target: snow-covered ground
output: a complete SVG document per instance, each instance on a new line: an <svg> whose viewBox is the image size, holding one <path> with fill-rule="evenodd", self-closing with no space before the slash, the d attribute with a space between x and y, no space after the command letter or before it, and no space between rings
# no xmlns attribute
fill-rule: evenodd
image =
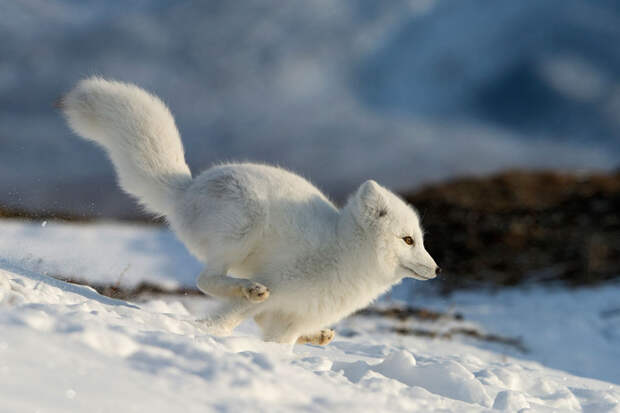
<svg viewBox="0 0 620 413"><path fill-rule="evenodd" d="M336 326L337 337L328 347L300 346L293 348L261 341L252 322L245 323L231 338L210 336L198 320L206 315L215 301L196 297L175 296L144 298L137 302L125 302L101 296L88 287L63 283L43 273L81 278L95 282L118 282L128 286L142 280L172 285L189 285L199 266L163 228L112 224L69 225L0 221L0 398L1 412L132 411L409 411L485 411L493 408L514 411L528 407L534 411L574 411L597 412L620 411L620 347L620 285L580 290L549 289L509 290L493 295L481 292L459 293L444 299L402 285L390 296L407 299L410 304L463 315L464 320L445 319L434 323L410 320L399 321L370 316L353 316ZM394 327L445 332L455 325L507 337L520 337L528 353L506 346L454 335L451 340L393 333ZM377 304L379 308L395 304L386 298Z"/></svg>
<svg viewBox="0 0 620 413"><path fill-rule="evenodd" d="M144 280L149 282L171 288L178 287L195 287L194 281L201 269L199 262L193 258L169 230L164 227L113 223L81 224L72 224L53 222L24 222L17 220L0 220L0 257L10 260L24 268L60 278L81 280L109 284L118 284L124 287L132 287Z"/></svg>

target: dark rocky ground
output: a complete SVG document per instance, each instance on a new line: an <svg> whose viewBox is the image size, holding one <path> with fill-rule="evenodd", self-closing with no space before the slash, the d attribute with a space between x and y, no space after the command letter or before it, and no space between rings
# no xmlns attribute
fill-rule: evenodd
<svg viewBox="0 0 620 413"><path fill-rule="evenodd" d="M460 179L428 187L404 197L420 210L426 232L426 247L445 270L441 286L445 292L458 288L482 285L498 286L519 284L528 281L562 281L575 286L599 283L620 276L620 173L581 176L552 172L528 172L514 171L488 177Z"/></svg>
<svg viewBox="0 0 620 413"><path fill-rule="evenodd" d="M426 247L444 270L439 284L443 292L470 287L498 287L534 281L539 282L559 281L572 286L592 285L620 277L620 171L607 174L581 175L553 172L535 172L511 171L492 176L464 178L433 185L403 196L419 210L426 233ZM75 221L88 221L94 218L51 211L30 212L0 208L0 217L15 217L37 219L59 219ZM137 220L161 223L145 217L136 217Z"/></svg>

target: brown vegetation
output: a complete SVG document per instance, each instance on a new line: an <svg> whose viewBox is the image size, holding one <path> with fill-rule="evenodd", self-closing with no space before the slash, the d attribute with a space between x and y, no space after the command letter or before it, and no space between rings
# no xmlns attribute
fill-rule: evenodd
<svg viewBox="0 0 620 413"><path fill-rule="evenodd" d="M561 280L573 285L592 284L620 276L620 173L581 176L551 172L532 172L512 171L489 177L460 179L424 188L405 197L420 211L427 234L425 240L427 248L445 270L442 285L444 291L476 285L512 285L531 280Z"/></svg>

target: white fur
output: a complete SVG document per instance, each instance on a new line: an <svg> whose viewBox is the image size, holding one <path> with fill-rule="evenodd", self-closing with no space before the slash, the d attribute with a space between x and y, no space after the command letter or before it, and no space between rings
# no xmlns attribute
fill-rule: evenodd
<svg viewBox="0 0 620 413"><path fill-rule="evenodd" d="M221 308L208 322L213 331L228 333L246 318L253 317L261 328L265 339L281 342L324 342L325 332L321 330L363 307L406 276L424 280L434 278L438 267L423 247L423 236L417 213L398 197L372 180L361 185L340 211L316 187L301 177L278 167L247 163L214 166L193 179L184 160L182 146L172 115L159 99L133 85L90 78L80 82L62 101L62 107L70 125L76 133L101 145L108 151L118 173L121 187L138 198L151 211L164 215L177 235L197 258L207 264L197 283L200 289L223 300ZM412 247L403 240L408 235L416 241Z"/></svg>
<svg viewBox="0 0 620 413"><path fill-rule="evenodd" d="M82 81L60 102L70 127L80 136L96 142L104 147L112 160L118 175L120 186L127 192L136 197L146 207L157 214L166 215L174 209L174 201L191 182L191 173L185 161L182 143L173 118L168 109L158 98L133 85L116 82L110 82L100 78L94 77Z"/></svg>

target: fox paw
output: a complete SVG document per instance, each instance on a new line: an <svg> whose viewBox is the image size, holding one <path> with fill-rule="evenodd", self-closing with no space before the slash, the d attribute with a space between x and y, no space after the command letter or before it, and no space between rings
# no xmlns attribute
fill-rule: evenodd
<svg viewBox="0 0 620 413"><path fill-rule="evenodd" d="M335 335L335 331L331 329L324 329L319 332L313 335L308 335L299 337L297 341L298 344L310 344L324 346L330 343L334 339Z"/></svg>
<svg viewBox="0 0 620 413"><path fill-rule="evenodd" d="M323 346L328 344L334 339L335 335L335 331L331 329L324 329L320 331L317 344Z"/></svg>
<svg viewBox="0 0 620 413"><path fill-rule="evenodd" d="M242 291L245 297L250 301L255 303L259 303L264 301L268 298L270 294L270 290L265 286L261 284L257 283L252 283L252 285L248 287L243 287Z"/></svg>

